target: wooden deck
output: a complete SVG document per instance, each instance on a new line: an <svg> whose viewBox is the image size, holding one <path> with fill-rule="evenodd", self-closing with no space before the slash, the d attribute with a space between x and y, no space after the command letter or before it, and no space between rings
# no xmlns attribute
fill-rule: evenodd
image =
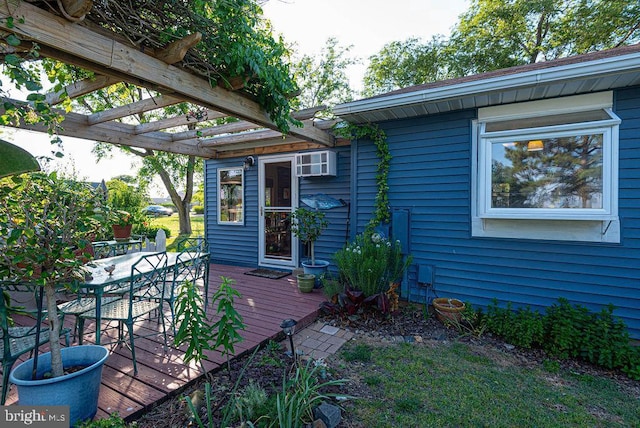
<svg viewBox="0 0 640 428"><path fill-rule="evenodd" d="M203 375L193 362L189 365L184 365L184 350L169 347L168 353L164 351L162 336L135 339L138 375L134 377L130 349L119 346L109 346L111 353L103 369L97 419L116 411L124 418L130 420L136 418L159 402L176 394ZM243 296L236 301L236 307L243 317L247 329L241 332L244 341L236 345L236 355L248 352L260 344L281 334L280 323L284 318L296 319L301 327L307 325L316 318L319 304L326 299L318 289L310 293L302 293L297 290L295 279L290 275L277 280L243 274L253 268L247 268L212 264L210 271L209 296L214 293L221 281L219 276L225 276L235 280L234 288ZM217 352L211 352L205 365L208 370L216 369L227 360ZM136 325L143 334L160 329L155 320ZM89 322L84 335L85 343L93 343L94 327ZM6 404L15 404L17 400L16 387L12 387ZM207 312L211 320L215 315L215 307L209 306ZM66 321L71 328L74 319L70 316ZM109 331L101 337L104 343ZM173 341L168 328L169 342Z"/></svg>

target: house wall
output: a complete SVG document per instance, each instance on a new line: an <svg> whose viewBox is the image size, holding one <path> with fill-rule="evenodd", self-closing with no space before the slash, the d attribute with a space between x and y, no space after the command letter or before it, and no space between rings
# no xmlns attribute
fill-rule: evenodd
<svg viewBox="0 0 640 428"><path fill-rule="evenodd" d="M207 160L205 166L205 234L209 243L212 263L216 263L240 266L257 266L258 242L257 236L258 226L258 173L257 166L250 168L244 172L244 181L245 221L244 225L217 225L217 205L218 201L217 186L217 168L242 167L244 158L237 159Z"/></svg>
<svg viewBox="0 0 640 428"><path fill-rule="evenodd" d="M389 176L389 199L392 209L402 208L410 211L410 249L415 263L408 276L410 301L424 302L435 293L440 297L450 296L484 307L496 298L503 303L512 301L515 306L526 305L542 310L562 297L595 311L610 303L616 306L615 314L623 318L633 337L640 338L640 283L638 276L640 260L640 131L640 88L615 91L614 110L621 119L620 136L619 212L622 239L620 244L485 238L471 238L471 122L476 116L475 109L439 115L381 123L381 127L386 131L393 159ZM354 176L359 178L353 185L358 198L355 204L357 231L361 232L371 216L375 194L375 149L370 142L363 141L352 145L354 152ZM433 270L433 292L417 282L418 274Z"/></svg>
<svg viewBox="0 0 640 428"><path fill-rule="evenodd" d="M205 233L210 246L212 263L254 267L258 265L258 183L258 156L254 156L256 160L256 165L246 170L244 175L245 221L244 225L218 225L217 220L217 168L242 167L244 158L216 160L206 160L205 165ZM350 202L350 147L335 148L337 155L337 175L333 177L321 177L299 178L299 195L323 193L346 202ZM326 217L330 224L315 244L316 259L332 260L332 254L344 245L348 224L348 206L326 210ZM301 248L301 259L304 254Z"/></svg>

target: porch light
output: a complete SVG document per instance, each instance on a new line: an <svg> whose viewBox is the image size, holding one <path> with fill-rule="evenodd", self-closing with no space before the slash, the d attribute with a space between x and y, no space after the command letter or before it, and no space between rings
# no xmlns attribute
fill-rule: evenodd
<svg viewBox="0 0 640 428"><path fill-rule="evenodd" d="M295 326L297 325L297 321L290 319L286 319L282 321L280 326L284 334L289 337L291 352L291 356L295 358L294 346L292 337L295 331Z"/></svg>
<svg viewBox="0 0 640 428"><path fill-rule="evenodd" d="M534 151L541 151L544 149L544 145L542 140L532 140L528 142L527 147L527 151L531 152Z"/></svg>
<svg viewBox="0 0 640 428"><path fill-rule="evenodd" d="M244 164L243 166L244 170L247 170L255 164L255 158L252 156L247 156L244 160Z"/></svg>

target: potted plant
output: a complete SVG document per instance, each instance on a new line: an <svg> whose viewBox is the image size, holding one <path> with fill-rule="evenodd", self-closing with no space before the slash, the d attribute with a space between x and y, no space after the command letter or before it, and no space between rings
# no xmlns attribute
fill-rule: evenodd
<svg viewBox="0 0 640 428"><path fill-rule="evenodd" d="M112 228L115 240L127 240L131 237L132 225L132 216L129 212L122 210L114 210L112 213Z"/></svg>
<svg viewBox="0 0 640 428"><path fill-rule="evenodd" d="M46 317L49 325L49 353L40 355L36 352L33 358L15 367L10 376L11 381L18 386L20 405L70 405L71 426L77 421L92 418L96 412L102 366L108 355L107 348L92 345L78 346L62 349L60 342L61 320L57 313L56 292L63 288L72 289L76 279L82 279L85 272L82 266L89 238L100 225L101 200L88 185L60 178L55 174L33 173L3 179L0 185L0 279L20 283L28 282L37 289L44 293L46 306L38 304L37 324ZM73 373L64 373L70 365L87 367ZM50 379L42 379L44 373L49 373ZM84 383L85 376L92 384L88 385ZM87 397L89 402L77 402Z"/></svg>
<svg viewBox="0 0 640 428"><path fill-rule="evenodd" d="M306 293L312 292L316 282L316 276L313 274L303 273L297 274L297 282L298 288L301 292Z"/></svg>
<svg viewBox="0 0 640 428"><path fill-rule="evenodd" d="M314 244L324 230L328 227L329 223L325 218L325 213L318 210L311 210L304 208L297 208L291 215L291 232L309 247L309 260L301 262L306 274L314 274L316 278L316 283L329 266L329 262L324 260L316 260L315 255Z"/></svg>

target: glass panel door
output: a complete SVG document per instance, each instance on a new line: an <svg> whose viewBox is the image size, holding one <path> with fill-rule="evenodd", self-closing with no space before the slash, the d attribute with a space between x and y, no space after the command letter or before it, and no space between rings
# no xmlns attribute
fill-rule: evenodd
<svg viewBox="0 0 640 428"><path fill-rule="evenodd" d="M278 156L260 160L259 169L261 186L260 191L260 265L278 267L294 267L297 260L297 239L292 235L290 225L290 215L297 202L297 181L293 173L293 156Z"/></svg>

